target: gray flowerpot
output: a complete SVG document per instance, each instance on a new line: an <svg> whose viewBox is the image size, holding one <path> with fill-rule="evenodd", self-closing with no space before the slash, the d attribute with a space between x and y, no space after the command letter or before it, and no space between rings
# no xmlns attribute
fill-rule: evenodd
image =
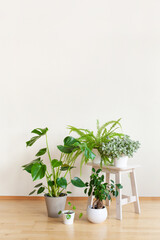
<svg viewBox="0 0 160 240"><path fill-rule="evenodd" d="M67 195L65 195L58 197L50 197L45 194L44 197L45 195L45 200L47 208L48 216L48 217L57 218L61 216L57 213L60 211L64 211L67 197Z"/></svg>

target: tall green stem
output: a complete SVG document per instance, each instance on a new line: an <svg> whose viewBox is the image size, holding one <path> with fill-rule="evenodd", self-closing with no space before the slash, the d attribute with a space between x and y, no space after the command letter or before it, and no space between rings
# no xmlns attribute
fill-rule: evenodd
<svg viewBox="0 0 160 240"><path fill-rule="evenodd" d="M53 179L55 183L54 187L53 185L54 195L57 196L56 185L56 180L55 182L56 178L55 180L56 175L54 169L52 167L52 161L50 153L48 144L47 133L46 134L46 141L47 151L50 162L51 169L52 171Z"/></svg>

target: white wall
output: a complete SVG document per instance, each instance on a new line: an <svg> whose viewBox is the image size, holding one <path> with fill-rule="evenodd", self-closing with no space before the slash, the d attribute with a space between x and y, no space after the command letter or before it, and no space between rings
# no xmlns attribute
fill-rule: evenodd
<svg viewBox="0 0 160 240"><path fill-rule="evenodd" d="M29 175L21 170L21 165L33 159L36 152L43 145L43 141L32 148L26 149L25 142L31 137L30 132L33 128L48 126L50 146L54 157L58 156L56 145L61 144L64 137L69 132L65 129L67 124L88 128L95 129L97 118L102 123L109 120L123 118L122 123L124 131L141 142L141 148L134 158L130 160L131 164L141 164L141 168L137 170L137 177L140 196L160 196L160 153L159 149L160 119L160 99L159 95L160 83L160 0L136 0L132 1L124 0L116 0L112 1L106 0L99 1L91 0L67 0L56 1L28 0L0 0L0 123L1 127L0 134L1 157L0 164L0 195L28 195L34 185ZM83 166L83 179L88 180L90 168ZM83 190L73 189L73 195L83 195ZM79 176L79 167L73 173ZM129 185L125 183L127 190Z"/></svg>

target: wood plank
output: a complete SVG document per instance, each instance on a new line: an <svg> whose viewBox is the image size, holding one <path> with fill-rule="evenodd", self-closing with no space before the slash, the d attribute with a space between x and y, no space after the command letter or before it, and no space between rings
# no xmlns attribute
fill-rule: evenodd
<svg viewBox="0 0 160 240"><path fill-rule="evenodd" d="M44 197L42 196L0 196L0 200L44 200ZM154 196L150 197L152 196L145 196L147 197L141 196L140 195L139 199L145 201L160 201L160 197L155 196L154 198ZM74 200L82 200L86 201L87 198L88 200L88 197L74 196L68 196L67 199ZM116 199L114 198L111 200L113 201Z"/></svg>
<svg viewBox="0 0 160 240"><path fill-rule="evenodd" d="M47 216L45 203L39 199L36 201L32 199L14 200L9 200L1 199L0 204L0 240L64 240L102 240L114 240L118 239L129 240L160 240L160 201L148 200L141 200L141 215L134 214L133 206L129 204L123 207L123 220L121 221L116 220L115 212L116 210L116 205L114 200L109 208L108 206L108 218L103 224L93 224L87 221L86 208L87 201L82 200L73 200L72 204L73 204L77 207L74 225L68 226L64 225L61 218L57 219L48 218ZM78 216L80 212L83 212L83 216L80 220Z"/></svg>

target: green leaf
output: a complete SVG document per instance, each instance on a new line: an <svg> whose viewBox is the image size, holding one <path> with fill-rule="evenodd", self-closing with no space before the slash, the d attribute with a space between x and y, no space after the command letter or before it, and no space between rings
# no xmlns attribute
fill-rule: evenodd
<svg viewBox="0 0 160 240"><path fill-rule="evenodd" d="M117 197L119 193L116 189L115 193L115 197Z"/></svg>
<svg viewBox="0 0 160 240"><path fill-rule="evenodd" d="M71 194L73 192L67 191L68 194Z"/></svg>
<svg viewBox="0 0 160 240"><path fill-rule="evenodd" d="M73 177L75 178L71 180L71 182L74 186L79 187L85 187L85 183L79 178L77 177Z"/></svg>
<svg viewBox="0 0 160 240"><path fill-rule="evenodd" d="M42 129L43 128L37 128L31 131L33 132L30 133L34 133L40 136L45 135L48 130L47 126L46 128Z"/></svg>
<svg viewBox="0 0 160 240"><path fill-rule="evenodd" d="M114 126L119 125L121 127L121 125L120 124L119 121L121 120L119 119L118 121L110 121L105 123L105 124L102 125L101 127L99 128L99 130L97 131L97 138L99 138L102 132L107 126L111 124L115 124ZM113 126L113 125L112 125Z"/></svg>
<svg viewBox="0 0 160 240"><path fill-rule="evenodd" d="M66 178L62 177L61 178L57 178L57 180L56 181L58 186L62 188L66 189L67 185L67 181Z"/></svg>
<svg viewBox="0 0 160 240"><path fill-rule="evenodd" d="M54 181L49 180L48 183L48 184L51 188L54 184Z"/></svg>
<svg viewBox="0 0 160 240"><path fill-rule="evenodd" d="M116 185L118 189L122 189L124 187L120 184L116 184Z"/></svg>
<svg viewBox="0 0 160 240"><path fill-rule="evenodd" d="M40 183L34 186L37 187L35 188L42 186L44 184Z"/></svg>
<svg viewBox="0 0 160 240"><path fill-rule="evenodd" d="M45 187L40 187L37 192L37 194L38 194L42 193L45 189Z"/></svg>
<svg viewBox="0 0 160 240"><path fill-rule="evenodd" d="M71 202L68 202L68 205L71 206Z"/></svg>
<svg viewBox="0 0 160 240"><path fill-rule="evenodd" d="M36 163L40 163L42 161L40 160L42 159L38 158L34 160L29 163L22 166L24 169L22 170L28 171L26 172L31 173L32 166Z"/></svg>
<svg viewBox="0 0 160 240"><path fill-rule="evenodd" d="M41 137L39 136L35 136L33 137L28 141L26 143L27 148L29 146L31 146Z"/></svg>
<svg viewBox="0 0 160 240"><path fill-rule="evenodd" d="M33 190L33 191L28 194L31 195L37 190Z"/></svg>
<svg viewBox="0 0 160 240"><path fill-rule="evenodd" d="M72 147L59 145L57 147L61 152L66 153L70 153L77 147Z"/></svg>
<svg viewBox="0 0 160 240"><path fill-rule="evenodd" d="M99 174L102 170L103 169L98 169L96 172L96 174Z"/></svg>
<svg viewBox="0 0 160 240"><path fill-rule="evenodd" d="M73 210L76 210L76 206L73 206Z"/></svg>
<svg viewBox="0 0 160 240"><path fill-rule="evenodd" d="M85 195L87 192L87 187L84 191Z"/></svg>
<svg viewBox="0 0 160 240"><path fill-rule="evenodd" d="M59 216L62 212L61 209L58 213Z"/></svg>
<svg viewBox="0 0 160 240"><path fill-rule="evenodd" d="M51 162L52 168L58 167L62 165L62 161L56 160L58 159L53 159Z"/></svg>
<svg viewBox="0 0 160 240"><path fill-rule="evenodd" d="M44 149L40 149L37 153L36 156L40 156L45 154L47 150L47 148L42 148Z"/></svg>
<svg viewBox="0 0 160 240"><path fill-rule="evenodd" d="M42 179L45 175L46 169L46 165L39 163L35 163L32 168L31 171L33 181L40 179Z"/></svg>
<svg viewBox="0 0 160 240"><path fill-rule="evenodd" d="M85 149L84 154L87 159L89 159L93 160L96 156L86 145Z"/></svg>
<svg viewBox="0 0 160 240"><path fill-rule="evenodd" d="M32 133L34 133L40 136L41 136L41 132L39 130L36 129L32 130L31 134Z"/></svg>
<svg viewBox="0 0 160 240"><path fill-rule="evenodd" d="M83 213L80 213L79 216L79 220L83 215Z"/></svg>
<svg viewBox="0 0 160 240"><path fill-rule="evenodd" d="M95 172L95 169L93 168L92 167L92 172L96 173Z"/></svg>
<svg viewBox="0 0 160 240"><path fill-rule="evenodd" d="M64 164L62 165L60 170L63 171L67 171L69 168L72 169L76 167L72 166L70 167L68 164Z"/></svg>
<svg viewBox="0 0 160 240"><path fill-rule="evenodd" d="M121 119L122 118L119 119L116 121L115 122L111 127L108 132L110 133L113 128L118 124L120 128L122 128L120 123L119 123Z"/></svg>
<svg viewBox="0 0 160 240"><path fill-rule="evenodd" d="M88 196L90 196L92 192L92 187L91 185L88 192Z"/></svg>
<svg viewBox="0 0 160 240"><path fill-rule="evenodd" d="M108 200L111 200L111 196L109 194L108 196Z"/></svg>
<svg viewBox="0 0 160 240"><path fill-rule="evenodd" d="M73 146L73 144L77 143L75 142L80 142L78 140L71 136L67 136L64 140L64 145L67 146Z"/></svg>
<svg viewBox="0 0 160 240"><path fill-rule="evenodd" d="M66 217L68 220L72 217L71 216L70 214L67 214Z"/></svg>

